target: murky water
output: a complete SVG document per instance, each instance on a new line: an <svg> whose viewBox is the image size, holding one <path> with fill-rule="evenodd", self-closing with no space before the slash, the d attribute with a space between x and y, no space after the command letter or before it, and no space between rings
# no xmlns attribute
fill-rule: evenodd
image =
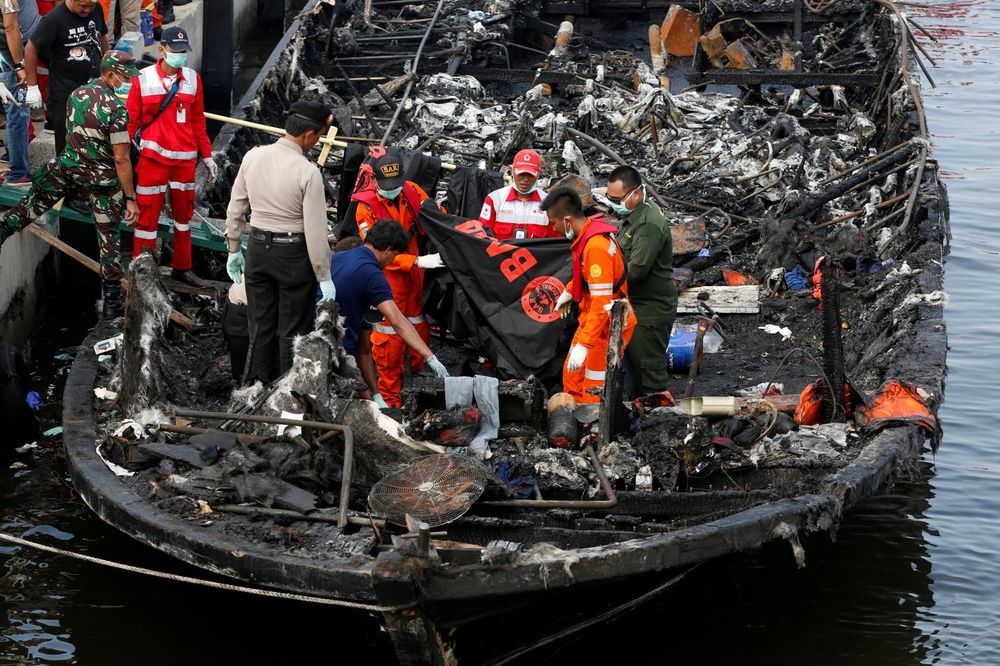
<svg viewBox="0 0 1000 666"><path fill-rule="evenodd" d="M854 664L997 663L1000 652L1000 574L993 553L1000 548L1000 467L994 446L1000 420L993 384L998 369L1000 302L991 281L1000 273L1000 207L995 202L999 168L994 162L1000 122L994 86L1000 85L1000 2L971 0L910 7L910 13L941 40L938 44L920 37L939 66L931 72L939 86L925 95L936 155L948 178L954 240L947 272L950 377L942 418L945 434L939 455L927 454L920 474L888 495L870 501L849 516L834 541L822 536L806 542L808 566L798 571L786 546L706 564L652 604L526 659L523 663L582 663L600 658L628 663ZM220 664L329 663L349 655L379 663L385 659L385 642L366 616L245 598L106 570L59 558L0 547L0 605L0 664ZM67 484L58 436L40 440L38 449L14 456L0 467L0 529L104 557L164 570L191 573L174 561L119 534L93 517ZM43 429L59 425L62 384L70 363L63 350L75 346L93 313L73 313L74 303L51 301L34 344L32 368L43 396ZM501 633L491 639L513 648L517 637Z"/></svg>

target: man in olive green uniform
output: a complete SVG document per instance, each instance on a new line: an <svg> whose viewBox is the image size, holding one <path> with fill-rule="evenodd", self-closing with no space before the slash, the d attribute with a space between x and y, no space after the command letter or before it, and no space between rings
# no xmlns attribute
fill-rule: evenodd
<svg viewBox="0 0 1000 666"><path fill-rule="evenodd" d="M111 50L102 59L100 77L78 88L70 95L67 105L67 145L61 154L44 165L36 174L29 194L4 216L0 224L0 243L38 218L64 197L76 195L92 203L98 236L104 293L104 318L120 316L125 306L120 284L122 274L119 249L119 224L123 218L131 224L138 216L129 152L128 114L124 104L116 95L116 91L124 92L138 72L131 54ZM123 193L126 205L123 216Z"/></svg>
<svg viewBox="0 0 1000 666"><path fill-rule="evenodd" d="M672 244L670 227L656 203L648 199L639 173L633 167L623 166L614 170L609 178L607 197L612 204L612 209L621 219L621 226L617 237L626 260L629 297L638 322L625 354L634 379L636 395L645 395L666 390L668 379L666 351L677 307L677 290L673 281L672 258Z"/></svg>

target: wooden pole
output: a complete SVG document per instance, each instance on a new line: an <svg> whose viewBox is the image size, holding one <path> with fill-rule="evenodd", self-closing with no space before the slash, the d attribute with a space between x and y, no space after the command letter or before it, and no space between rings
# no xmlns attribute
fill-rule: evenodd
<svg viewBox="0 0 1000 666"><path fill-rule="evenodd" d="M236 125L269 133L278 136L282 136L286 133L284 129L263 124L213 113L206 112L204 116L208 119ZM319 143L325 148L330 147L346 148L349 142L336 139L336 132L331 131L331 133L320 139ZM441 168L452 172L458 168L455 164L442 162ZM368 140L354 137L344 137L358 141L366 141Z"/></svg>
<svg viewBox="0 0 1000 666"><path fill-rule="evenodd" d="M30 232L50 245L66 254L97 274L101 275L101 268L99 263L46 231L36 224L30 224L25 228ZM179 325L187 329L194 328L195 322L180 312L173 310L169 318ZM122 280L123 287L128 291L130 284L127 280Z"/></svg>
<svg viewBox="0 0 1000 666"><path fill-rule="evenodd" d="M598 447L604 446L610 442L619 424L623 409L624 372L622 365L622 351L624 347L623 332L630 308L627 300L619 299L612 306L610 316L610 335L607 349L605 382L601 398L598 425Z"/></svg>

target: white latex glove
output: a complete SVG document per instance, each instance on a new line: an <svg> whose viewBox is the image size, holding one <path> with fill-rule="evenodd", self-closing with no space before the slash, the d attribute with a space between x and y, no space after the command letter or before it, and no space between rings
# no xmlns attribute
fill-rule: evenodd
<svg viewBox="0 0 1000 666"><path fill-rule="evenodd" d="M202 161L208 171L210 183L214 183L217 179L219 174L219 169L213 158L209 157L201 159Z"/></svg>
<svg viewBox="0 0 1000 666"><path fill-rule="evenodd" d="M241 251L229 253L226 267L227 273L234 283L242 283L243 275L245 268L245 259Z"/></svg>
<svg viewBox="0 0 1000 666"><path fill-rule="evenodd" d="M431 269L444 268L445 264L441 258L440 253L419 256L416 261L417 266L424 269Z"/></svg>
<svg viewBox="0 0 1000 666"><path fill-rule="evenodd" d="M333 301L336 297L336 289L332 280L325 280L318 283L322 294L319 300L320 302L327 301Z"/></svg>
<svg viewBox="0 0 1000 666"><path fill-rule="evenodd" d="M14 96L4 83L0 80L0 100L3 104L18 105L16 98Z"/></svg>
<svg viewBox="0 0 1000 666"><path fill-rule="evenodd" d="M444 378L450 376L444 365L437 359L436 355L433 355L426 360L426 363L435 373L439 377Z"/></svg>
<svg viewBox="0 0 1000 666"><path fill-rule="evenodd" d="M383 398L380 393L375 393L377 394L372 395L372 401L377 405L380 410L384 409L388 409L388 405Z"/></svg>
<svg viewBox="0 0 1000 666"><path fill-rule="evenodd" d="M570 305L573 299L571 294L568 290L564 290L560 295L557 300L555 307L560 314L560 318L565 318L569 316L570 309Z"/></svg>
<svg viewBox="0 0 1000 666"><path fill-rule="evenodd" d="M571 348L567 363L567 370L574 372L580 369L584 364L586 360L588 352L587 348L580 344L576 344Z"/></svg>
<svg viewBox="0 0 1000 666"><path fill-rule="evenodd" d="M37 85L27 87L26 102L30 108L42 108L42 97L40 89Z"/></svg>

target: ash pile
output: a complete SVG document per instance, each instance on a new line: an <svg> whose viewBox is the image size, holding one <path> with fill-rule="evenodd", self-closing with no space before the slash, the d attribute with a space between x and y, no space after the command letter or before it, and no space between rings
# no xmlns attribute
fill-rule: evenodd
<svg viewBox="0 0 1000 666"><path fill-rule="evenodd" d="M821 471L845 466L877 430L901 419L846 416L844 402L814 387L817 378L876 397L904 386L906 399L933 407L940 398L943 357L941 258L946 251L947 205L928 146L913 53L892 48L906 20L871 3L833 3L843 12L814 12L801 35L788 23L755 21L760 3L715 3L694 19L673 7L652 20L582 16L571 22L543 12L547 3L458 1L400 5L318 3L244 112L248 119L279 126L291 100L317 98L335 108L339 135L354 144L390 143L475 172L503 172L516 151L530 146L544 155L543 187L562 181L578 183L598 210L609 211L602 192L608 173L621 163L636 166L673 226L677 280L695 304L685 314L698 315L701 289L751 286L750 308L720 321L726 338L723 350L693 364L699 394L732 397L721 412L679 400L690 380L678 373L671 392L631 404L610 433L593 409L553 404L544 387L523 378L496 377L490 396L450 405L443 381L419 378L407 382L405 426L354 397L363 387L342 350L335 313L320 314L317 332L297 341L294 370L271 386L257 385L214 407L230 421L167 413L164 405L193 403L167 387L144 403L110 414L104 452L109 461L138 474L127 481L180 512L207 520L190 508L253 502L301 514L347 507L361 517L368 488L421 455L470 447L493 473L485 498L500 502L597 497L611 490L672 492L775 487L805 491L821 488ZM322 166L331 203L330 230L340 229L353 181L343 179L346 151L333 150ZM277 433L282 418L346 425L365 446L351 464L345 458L345 437L310 425ZM230 130L223 147L231 179L245 150L271 139L251 129ZM229 191L222 183L202 193L213 214L222 215ZM482 203L455 196L453 212L475 217ZM453 177L444 170L430 193L443 200ZM233 432L205 445L193 427ZM167 368L178 350L166 345L150 355ZM713 13L722 4L747 14L736 21ZM800 4L774 1L762 9L785 14ZM902 422L935 425L916 407ZM310 462L306 469L285 465L295 451ZM494 428L484 448L475 444L486 424ZM140 462L123 453L143 449L151 456ZM448 369L457 375L464 359L454 357ZM812 417L789 416L804 403ZM121 429L126 413L139 427ZM603 39L628 45L611 50Z"/></svg>

